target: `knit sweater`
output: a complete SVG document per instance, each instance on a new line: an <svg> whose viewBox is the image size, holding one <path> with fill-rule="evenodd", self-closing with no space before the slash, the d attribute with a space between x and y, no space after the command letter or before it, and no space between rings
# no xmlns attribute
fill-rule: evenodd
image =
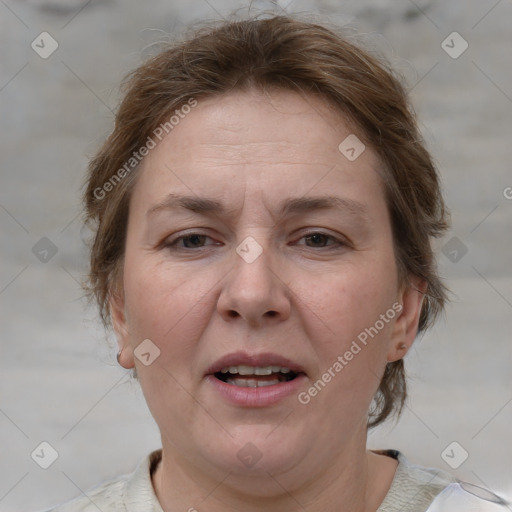
<svg viewBox="0 0 512 512"><path fill-rule="evenodd" d="M395 450L384 450L375 452L390 456L398 460L397 468L391 485L377 512L508 512L508 508L500 499L488 491L466 484L461 485L454 476L441 470L414 465L405 458L403 454ZM121 476L104 483L85 494L47 512L123 512L163 512L153 488L151 476L161 458L161 450L156 450L142 460L133 473Z"/></svg>

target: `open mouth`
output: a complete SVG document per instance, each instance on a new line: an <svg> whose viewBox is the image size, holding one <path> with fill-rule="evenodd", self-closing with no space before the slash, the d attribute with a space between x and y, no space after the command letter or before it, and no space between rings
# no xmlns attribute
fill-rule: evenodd
<svg viewBox="0 0 512 512"><path fill-rule="evenodd" d="M225 367L213 374L215 377L225 383L241 387L249 387L253 388L276 385L281 383L290 381L295 379L299 374L286 367L276 366L255 367L243 365Z"/></svg>

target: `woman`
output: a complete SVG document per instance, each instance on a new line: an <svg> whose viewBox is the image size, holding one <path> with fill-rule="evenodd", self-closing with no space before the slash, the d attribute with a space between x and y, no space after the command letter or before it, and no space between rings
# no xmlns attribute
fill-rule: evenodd
<svg viewBox="0 0 512 512"><path fill-rule="evenodd" d="M133 474L116 479L55 510L170 511L186 510L345 511L505 510L505 504L493 494L458 481L448 473L411 464L400 452L366 450L367 431L401 410L406 394L403 360L418 334L429 327L445 303L445 289L438 276L430 242L447 230L446 213L435 168L419 134L403 88L387 66L328 28L279 15L268 19L231 22L200 31L186 41L168 47L130 74L113 132L90 164L85 197L86 213L96 232L91 254L91 287L106 325L112 324L119 343L118 364L135 371L161 434L162 448L144 459Z"/></svg>

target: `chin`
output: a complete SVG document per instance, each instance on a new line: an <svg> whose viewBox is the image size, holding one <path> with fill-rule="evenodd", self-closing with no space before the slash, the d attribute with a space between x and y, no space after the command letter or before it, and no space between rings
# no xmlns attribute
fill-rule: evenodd
<svg viewBox="0 0 512 512"><path fill-rule="evenodd" d="M247 477L251 478L247 483L254 482L250 485L259 488L268 480L272 480L271 474L277 477L288 472L299 465L307 455L307 447L312 446L312 442L305 442L306 436L302 435L297 431L292 435L286 427L279 433L275 425L250 425L242 426L238 425L235 429L228 429L234 437L225 436L217 441L212 439L207 447L205 456L213 466L228 472L242 480ZM275 480L268 490L275 491ZM259 482L255 485L255 476Z"/></svg>

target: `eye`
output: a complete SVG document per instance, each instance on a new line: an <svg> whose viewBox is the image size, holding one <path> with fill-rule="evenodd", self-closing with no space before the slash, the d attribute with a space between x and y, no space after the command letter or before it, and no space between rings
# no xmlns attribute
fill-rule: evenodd
<svg viewBox="0 0 512 512"><path fill-rule="evenodd" d="M198 233L192 233L178 237L173 240L166 243L165 247L172 250L180 250L187 249L202 248L205 240L211 238L205 235ZM184 245L179 244L183 241Z"/></svg>
<svg viewBox="0 0 512 512"><path fill-rule="evenodd" d="M165 248L176 251L183 250L189 250L200 249L209 245L219 245L215 242L204 245L207 239L212 240L209 236L199 233L188 233L190 234L180 236L165 243ZM301 240L307 240L305 244L299 243L296 245L304 245L313 248L330 248L343 247L348 245L347 242L326 233L320 232L311 232L298 239Z"/></svg>
<svg viewBox="0 0 512 512"><path fill-rule="evenodd" d="M312 232L303 236L301 239L304 239L310 242L305 244L309 247L318 248L341 246L346 246L347 243L333 236L326 233L320 232ZM330 245L326 245L328 241L334 241Z"/></svg>

